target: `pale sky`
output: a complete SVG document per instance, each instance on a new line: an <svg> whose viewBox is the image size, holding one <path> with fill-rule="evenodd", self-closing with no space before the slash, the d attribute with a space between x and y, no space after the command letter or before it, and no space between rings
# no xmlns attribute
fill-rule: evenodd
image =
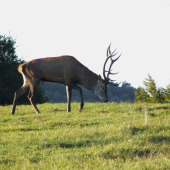
<svg viewBox="0 0 170 170"><path fill-rule="evenodd" d="M59 56L62 55L71 55L75 57L92 71L103 76L102 74L104 62L106 58L106 49L112 41L111 49L113 50L117 48L118 55L122 53L120 59L115 62L113 66L113 72L120 72L115 76L110 77L119 82L124 80L130 83L133 87L143 86L143 80L147 77L147 73L149 73L157 83L158 86L164 87L170 83L169 67L170 59L170 0L28 0L0 0L0 35L9 34L17 40L17 55L27 61L38 58Z"/></svg>

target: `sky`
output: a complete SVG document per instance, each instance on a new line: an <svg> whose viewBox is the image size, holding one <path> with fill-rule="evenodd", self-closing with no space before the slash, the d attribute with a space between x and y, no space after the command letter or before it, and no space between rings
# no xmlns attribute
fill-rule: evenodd
<svg viewBox="0 0 170 170"><path fill-rule="evenodd" d="M64 55L70 55L75 57L92 71L103 76L103 65L106 58L106 51L111 42L111 51L116 50L118 52L117 56L122 54L120 58L113 65L113 72L119 72L119 74L109 77L119 82L126 81L136 88L143 85L143 81L149 73L156 82L159 87L166 87L170 82L169 68L170 60L170 0L95 0L31 0L27 1L19 0L0 0L0 35L9 35L16 39L16 52L19 58L29 61L36 58L53 57Z"/></svg>

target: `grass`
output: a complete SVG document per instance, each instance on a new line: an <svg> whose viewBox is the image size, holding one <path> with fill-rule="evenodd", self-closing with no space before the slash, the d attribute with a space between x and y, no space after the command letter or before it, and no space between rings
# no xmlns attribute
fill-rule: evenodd
<svg viewBox="0 0 170 170"><path fill-rule="evenodd" d="M72 112L66 113L66 104L52 104L46 103L37 106L43 114L37 115L31 105L23 105L17 106L16 112L14 116L10 115L10 113L12 106L0 106L0 169L6 170L11 169L38 169L50 169L72 170L81 169L104 170L121 169L143 169L147 170L166 169L170 169L170 109L168 104L150 104L144 103L140 104L122 103L109 103L105 104L99 103L85 103L84 109L82 111L78 110L79 103L72 103Z"/></svg>

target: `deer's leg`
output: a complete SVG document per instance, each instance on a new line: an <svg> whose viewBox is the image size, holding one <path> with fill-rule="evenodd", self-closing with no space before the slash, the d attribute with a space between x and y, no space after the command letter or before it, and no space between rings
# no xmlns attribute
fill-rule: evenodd
<svg viewBox="0 0 170 170"><path fill-rule="evenodd" d="M32 104L37 113L39 114L40 112L37 107L34 101L34 95L37 87L39 83L37 80L36 84L34 81L34 86L31 82L30 85L30 90L28 95L28 99L29 99L31 104Z"/></svg>
<svg viewBox="0 0 170 170"><path fill-rule="evenodd" d="M80 106L79 110L80 109L83 109L84 103L83 99L82 90L79 86L73 83L71 83L70 86L71 87L79 92L81 101Z"/></svg>
<svg viewBox="0 0 170 170"><path fill-rule="evenodd" d="M15 112L15 110L16 104L18 100L21 96L22 95L28 91L29 87L30 86L22 86L20 89L15 92L15 94L13 102L13 107L11 112L12 116Z"/></svg>
<svg viewBox="0 0 170 170"><path fill-rule="evenodd" d="M70 103L71 103L72 92L72 88L70 86L66 86L67 96L67 100L68 104L67 108L67 112L70 112L71 111L71 107Z"/></svg>

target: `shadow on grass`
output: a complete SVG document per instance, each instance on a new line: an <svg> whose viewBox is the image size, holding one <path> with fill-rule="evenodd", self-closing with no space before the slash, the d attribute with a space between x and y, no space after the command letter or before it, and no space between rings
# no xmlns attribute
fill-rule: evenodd
<svg viewBox="0 0 170 170"><path fill-rule="evenodd" d="M14 160L16 159L7 158L2 159L0 160L0 164L9 165L14 165L16 161Z"/></svg>
<svg viewBox="0 0 170 170"><path fill-rule="evenodd" d="M132 135L137 135L147 133L147 134L151 134L158 133L164 131L169 131L170 129L170 127L166 126L159 126L151 127L147 126L139 127L134 126L132 127L128 128L130 129L125 129L126 134L127 133L130 133Z"/></svg>
<svg viewBox="0 0 170 170"><path fill-rule="evenodd" d="M89 126L92 126L97 125L102 123L93 121L89 122L81 122L81 123L77 121L78 122L73 122L69 121L71 122L58 122L52 123L47 126L40 128L36 127L38 128L23 127L25 128L15 128L17 127L12 128L0 129L0 132L11 132L26 131L24 132L31 131L39 131L48 129L51 130L56 129L58 127L70 126L71 127L76 126L80 126L81 128ZM105 123L104 121L103 125ZM106 123L109 124L109 123L110 122Z"/></svg>
<svg viewBox="0 0 170 170"><path fill-rule="evenodd" d="M158 107L150 108L146 109L149 111L158 110L163 110L161 109L165 110L168 110L170 108L166 106L161 106L163 107Z"/></svg>
<svg viewBox="0 0 170 170"><path fill-rule="evenodd" d="M157 107L147 108L146 106L147 110L148 111L160 110L164 109L162 110L170 110L170 108L166 106L160 106L162 107ZM139 107L134 110L136 111L140 111L145 110L145 107Z"/></svg>
<svg viewBox="0 0 170 170"><path fill-rule="evenodd" d="M131 160L136 157L141 157L139 158L145 157L147 158L151 152L151 150L147 148L134 148L136 149L130 148L111 148L113 149L108 149L110 150L106 151L102 154L100 155L106 159L110 159L126 161L127 158L131 158Z"/></svg>
<svg viewBox="0 0 170 170"><path fill-rule="evenodd" d="M51 111L56 112L66 112L66 109L54 109Z"/></svg>
<svg viewBox="0 0 170 170"><path fill-rule="evenodd" d="M145 129L146 130L148 129L145 127L132 127L129 129L129 133L132 135L135 135L144 133Z"/></svg>
<svg viewBox="0 0 170 170"><path fill-rule="evenodd" d="M160 143L158 144L166 142L167 144L167 142L170 143L170 136L167 136L160 135L156 136L152 136L148 138L148 141L152 143Z"/></svg>
<svg viewBox="0 0 170 170"><path fill-rule="evenodd" d="M40 131L41 129L36 128L38 129L34 128L14 128L12 129L1 129L0 132L12 132L25 131L23 132L32 131Z"/></svg>
<svg viewBox="0 0 170 170"><path fill-rule="evenodd" d="M46 148L63 148L67 149L76 148L86 148L90 147L94 145L95 146L99 146L104 147L106 145L113 143L117 143L123 141L123 139L120 139L116 137L106 138L105 138L104 134L101 138L101 134L98 134L93 136L87 135L86 136L86 137L82 139L81 138L76 140L73 136L73 138L67 138L60 140L62 139L55 139L57 140L52 142L52 141L47 139L38 146L38 147L40 150Z"/></svg>
<svg viewBox="0 0 170 170"><path fill-rule="evenodd" d="M80 126L81 128L89 126L93 126L97 125L101 124L99 125L106 124L112 124L113 122L113 120L109 118L102 118L104 119L96 120L97 119L92 120L88 121L90 120L83 120L69 121L53 122L49 125L51 130L52 129L53 129L59 126L72 126L70 127L76 126Z"/></svg>
<svg viewBox="0 0 170 170"><path fill-rule="evenodd" d="M75 141L69 142L67 141L63 142L59 142L59 147L62 148L80 148L85 147L83 148L88 147L90 147L94 145L97 146L97 145L101 145L103 146L111 143L115 140L112 138L108 138L110 139L99 139L101 140L93 139L89 139L76 142Z"/></svg>
<svg viewBox="0 0 170 170"><path fill-rule="evenodd" d="M86 146L90 147L92 142L90 141L84 141L82 142L78 142L74 143L64 142L59 143L59 147L62 148L75 148L88 147Z"/></svg>

